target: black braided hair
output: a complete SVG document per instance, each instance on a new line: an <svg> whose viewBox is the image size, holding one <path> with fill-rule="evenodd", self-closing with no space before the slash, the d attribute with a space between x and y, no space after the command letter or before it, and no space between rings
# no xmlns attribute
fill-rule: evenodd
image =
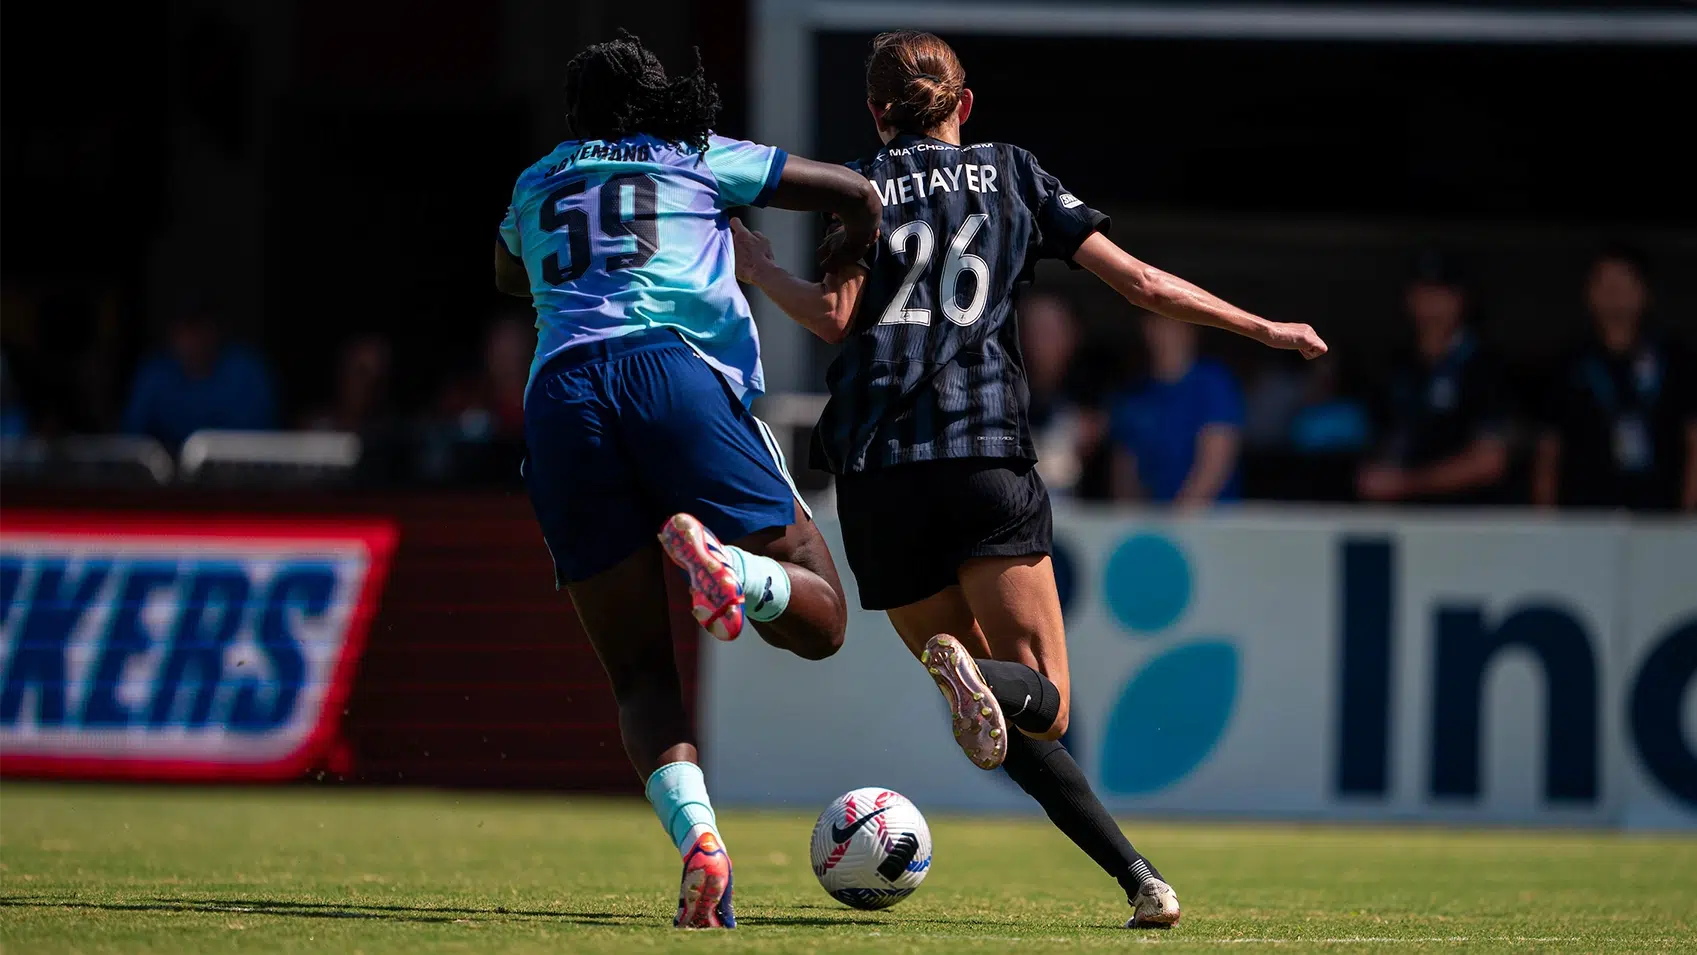
<svg viewBox="0 0 1697 955"><path fill-rule="evenodd" d="M716 86L707 80L697 48L692 72L670 80L658 58L641 44L640 38L622 29L614 40L590 46L567 63L565 83L566 112L574 137L612 141L638 134L645 134L703 153L721 105Z"/></svg>

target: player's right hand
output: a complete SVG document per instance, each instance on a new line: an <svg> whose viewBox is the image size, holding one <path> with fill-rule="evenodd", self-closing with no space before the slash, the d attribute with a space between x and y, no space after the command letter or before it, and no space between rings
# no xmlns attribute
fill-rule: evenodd
<svg viewBox="0 0 1697 955"><path fill-rule="evenodd" d="M733 217L730 221L735 255L737 280L756 285L756 276L761 269L777 266L770 242L762 233L746 228L739 218Z"/></svg>
<svg viewBox="0 0 1697 955"><path fill-rule="evenodd" d="M1328 347L1310 325L1297 323L1271 323L1266 344L1274 348L1284 350L1296 350L1306 359L1317 358L1327 353Z"/></svg>

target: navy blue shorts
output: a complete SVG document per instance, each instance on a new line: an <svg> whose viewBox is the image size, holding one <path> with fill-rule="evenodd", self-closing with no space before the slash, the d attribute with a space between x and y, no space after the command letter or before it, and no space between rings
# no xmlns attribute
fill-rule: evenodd
<svg viewBox="0 0 1697 955"><path fill-rule="evenodd" d="M679 511L693 514L721 539L730 542L760 530L794 524L798 498L778 445L769 428L744 407L723 378L672 331L650 331L571 348L548 361L532 383L524 408L528 457L524 471L531 501L555 564L557 583L578 582L603 572L654 540L666 519Z"/></svg>

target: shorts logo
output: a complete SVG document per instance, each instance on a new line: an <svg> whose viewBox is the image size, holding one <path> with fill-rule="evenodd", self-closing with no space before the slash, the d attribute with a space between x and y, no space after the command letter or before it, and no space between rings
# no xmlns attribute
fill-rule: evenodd
<svg viewBox="0 0 1697 955"><path fill-rule="evenodd" d="M1159 652L1128 680L1110 714L1103 735L1100 765L1101 781L1110 792L1128 795L1152 794L1178 782L1203 763L1226 732L1234 709L1239 679L1239 656L1229 637L1196 637ZM1125 539L1106 562L1103 592L1112 616L1134 640L1165 638L1190 606L1194 590L1193 572L1187 556L1173 541L1161 535L1141 534Z"/></svg>
<svg viewBox="0 0 1697 955"><path fill-rule="evenodd" d="M396 540L387 523L132 518L8 513L0 547L0 750L6 774L236 779L291 778L327 761Z"/></svg>

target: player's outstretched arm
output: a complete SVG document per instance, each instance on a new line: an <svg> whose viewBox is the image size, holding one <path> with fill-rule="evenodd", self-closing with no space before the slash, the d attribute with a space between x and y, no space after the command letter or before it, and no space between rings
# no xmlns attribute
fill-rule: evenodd
<svg viewBox="0 0 1697 955"><path fill-rule="evenodd" d="M769 241L763 234L746 228L740 219L732 218L731 223L735 248L737 279L761 288L778 307L803 327L828 342L835 344L844 341L852 325L867 272L854 264L828 274L822 282L807 282L787 272L775 261Z"/></svg>
<svg viewBox="0 0 1697 955"><path fill-rule="evenodd" d="M822 212L834 215L843 223L844 235L821 263L828 274L857 261L876 238L883 205L876 189L864 176L844 166L819 162L791 155L787 161L768 205L788 210Z"/></svg>
<svg viewBox="0 0 1697 955"><path fill-rule="evenodd" d="M1098 232L1087 238L1074 255L1073 260L1099 277L1134 305L1168 318L1228 330L1277 349L1297 350L1307 359L1326 354L1327 345L1308 324L1271 322L1236 307L1187 281L1138 260Z"/></svg>

